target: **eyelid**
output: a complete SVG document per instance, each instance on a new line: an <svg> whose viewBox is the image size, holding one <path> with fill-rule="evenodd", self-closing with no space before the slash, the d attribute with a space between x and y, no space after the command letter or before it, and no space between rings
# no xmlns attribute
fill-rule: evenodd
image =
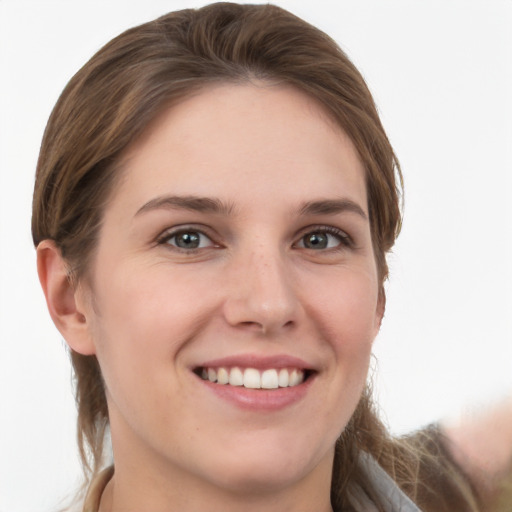
<svg viewBox="0 0 512 512"><path fill-rule="evenodd" d="M182 248L169 244L168 245L177 251L189 253L200 250L212 247L219 247L220 245L215 241L214 236L209 232L211 231L204 226L189 224L183 224L178 226L174 226L166 229L157 236L156 241L156 245L165 245L169 240L183 233L192 232L197 233L207 238L212 243L207 247L202 247L187 249Z"/></svg>
<svg viewBox="0 0 512 512"><path fill-rule="evenodd" d="M348 248L353 248L355 245L353 238L343 229L328 225L312 225L302 229L300 232L294 245L298 244L307 234L316 233L320 233L329 234L334 236L338 238L340 242L340 246L333 248L324 250L332 250ZM306 249L308 248L300 247Z"/></svg>
<svg viewBox="0 0 512 512"><path fill-rule="evenodd" d="M201 247L193 249L185 249L169 244L169 246L179 251L190 253L196 251L213 247L222 247L221 243L217 242L218 238L208 226L193 224L182 224L180 225L171 227L164 230L156 237L155 241L156 245L164 245L172 238L182 233L191 232L195 232L207 238L212 243L207 247ZM312 233L325 233L337 237L340 243L338 247L323 250L328 251L332 251L355 247L354 241L347 231L337 227L321 224L316 225L311 225L301 229L295 238L296 240L292 246L297 246L305 235Z"/></svg>

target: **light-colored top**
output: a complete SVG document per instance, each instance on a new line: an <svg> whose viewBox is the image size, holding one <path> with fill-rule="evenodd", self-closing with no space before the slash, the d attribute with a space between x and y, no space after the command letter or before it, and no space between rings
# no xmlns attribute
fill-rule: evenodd
<svg viewBox="0 0 512 512"><path fill-rule="evenodd" d="M102 494L107 484L114 474L114 466L110 466L98 474L93 480L89 488L83 505L82 512L98 512Z"/></svg>
<svg viewBox="0 0 512 512"><path fill-rule="evenodd" d="M397 484L380 466L372 456L366 453L362 452L359 459L359 464L363 470L371 484L378 494L385 512L421 512L421 510L413 503L409 497L404 494ZM356 487L350 494L349 498L352 505L358 512L378 512L378 509L362 488Z"/></svg>

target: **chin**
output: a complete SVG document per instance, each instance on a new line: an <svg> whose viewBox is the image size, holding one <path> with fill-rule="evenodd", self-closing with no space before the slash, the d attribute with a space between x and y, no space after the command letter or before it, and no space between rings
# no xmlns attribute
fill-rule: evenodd
<svg viewBox="0 0 512 512"><path fill-rule="evenodd" d="M325 453L318 451L312 452L307 442L294 446L282 442L277 444L271 443L261 446L257 444L233 451L230 456L224 456L222 464L217 464L214 472L209 472L214 478L214 484L233 493L245 495L271 493L275 493L295 485L309 475L313 475L316 470L325 471L330 475L332 466L333 448Z"/></svg>
<svg viewBox="0 0 512 512"><path fill-rule="evenodd" d="M234 470L227 467L225 471L219 471L216 476L217 481L215 483L222 488L228 490L232 493L248 496L253 494L260 495L267 493L275 493L293 486L297 482L301 481L308 472L307 470L292 466L284 466L272 464L267 464L263 467L248 466L240 467Z"/></svg>

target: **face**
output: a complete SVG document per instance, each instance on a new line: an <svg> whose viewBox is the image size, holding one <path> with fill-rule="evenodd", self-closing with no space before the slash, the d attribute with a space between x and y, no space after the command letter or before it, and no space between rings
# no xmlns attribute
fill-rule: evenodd
<svg viewBox="0 0 512 512"><path fill-rule="evenodd" d="M246 490L285 486L331 472L334 443L353 413L364 386L372 343L380 325L379 285L371 241L363 167L350 140L311 99L291 88L266 85L224 85L204 91L167 111L127 153L122 162L123 178L107 207L93 264L85 310L92 349L97 355L105 379L116 466L153 468L184 483L192 480L225 489Z"/></svg>

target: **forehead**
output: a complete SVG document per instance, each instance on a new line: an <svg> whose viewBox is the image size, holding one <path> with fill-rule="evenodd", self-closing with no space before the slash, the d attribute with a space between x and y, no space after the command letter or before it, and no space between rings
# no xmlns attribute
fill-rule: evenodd
<svg viewBox="0 0 512 512"><path fill-rule="evenodd" d="M207 88L167 109L153 122L140 139L127 150L121 164L125 178L117 194L129 188L139 197L154 195L159 191L176 194L221 195L236 192L241 200L245 194L254 194L262 187L280 191L282 200L284 192L292 200L299 200L304 193L324 195L328 193L342 195L348 193L359 197L366 209L366 196L363 165L350 139L317 101L290 86L261 83L238 85L219 85Z"/></svg>

